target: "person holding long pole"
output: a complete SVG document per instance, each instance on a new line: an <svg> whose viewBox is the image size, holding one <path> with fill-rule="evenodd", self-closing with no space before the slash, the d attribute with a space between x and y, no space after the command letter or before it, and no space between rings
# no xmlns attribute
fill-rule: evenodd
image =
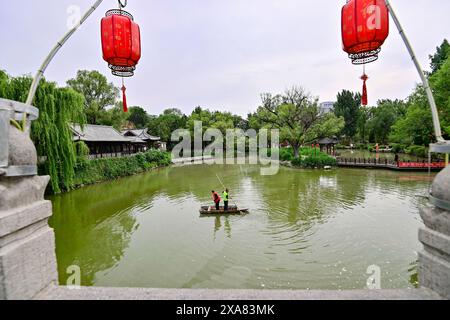
<svg viewBox="0 0 450 320"><path fill-rule="evenodd" d="M226 188L223 193L224 209L225 213L226 212L228 211L229 199L229 190Z"/></svg>

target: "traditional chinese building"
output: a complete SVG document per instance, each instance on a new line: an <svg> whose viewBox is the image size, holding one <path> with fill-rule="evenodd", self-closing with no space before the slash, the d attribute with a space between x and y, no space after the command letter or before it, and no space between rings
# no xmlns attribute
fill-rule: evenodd
<svg viewBox="0 0 450 320"><path fill-rule="evenodd" d="M93 125L84 125L82 130L80 126L76 124L70 126L74 136L73 138L74 142L83 141L88 147L90 151L89 158L98 158L119 157L124 155L128 155L146 151L148 148L147 142L136 136L124 136L111 126Z"/></svg>
<svg viewBox="0 0 450 320"><path fill-rule="evenodd" d="M326 153L330 155L335 155L336 153L336 146L338 143L339 142L337 138L323 138L318 141L319 146L321 151Z"/></svg>
<svg viewBox="0 0 450 320"><path fill-rule="evenodd" d="M161 138L159 137L153 136L148 133L148 128L144 128L146 129L140 129L126 130L121 133L124 137L140 139L146 143L148 148L160 148L162 144L161 142Z"/></svg>

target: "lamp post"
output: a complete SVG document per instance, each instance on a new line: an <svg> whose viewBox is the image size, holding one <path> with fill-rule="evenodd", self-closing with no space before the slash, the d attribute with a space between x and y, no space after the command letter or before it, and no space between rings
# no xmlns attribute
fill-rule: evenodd
<svg viewBox="0 0 450 320"><path fill-rule="evenodd" d="M78 24L68 31L50 52L37 72L31 85L26 103L22 103L5 99L0 99L0 176L12 177L27 176L32 176L37 174L37 168L35 164L17 165L9 163L11 147L9 142L10 132L10 120L22 121L22 131L29 132L31 125L31 121L36 120L39 116L39 110L32 105L37 88L42 77L46 69L61 48L67 41L88 18L98 7L104 0L97 0L83 16L80 20Z"/></svg>
<svg viewBox="0 0 450 320"><path fill-rule="evenodd" d="M61 48L67 41L77 30L88 18L98 7L104 0L97 0L91 7L83 16L80 20L79 23L67 32L60 41L58 41L54 48L50 52L46 58L37 72L33 80L26 102L27 105L32 105L33 101L37 88L42 77L46 69L55 56Z"/></svg>

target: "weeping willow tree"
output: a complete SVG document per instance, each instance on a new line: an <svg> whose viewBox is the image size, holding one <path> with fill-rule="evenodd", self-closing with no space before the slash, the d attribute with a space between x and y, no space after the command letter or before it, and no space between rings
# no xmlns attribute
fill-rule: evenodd
<svg viewBox="0 0 450 320"><path fill-rule="evenodd" d="M31 132L31 137L36 147L38 155L47 159L40 165L40 173L51 176L51 181L50 186L53 193L59 193L63 190L69 190L73 187L75 173L74 170L76 162L76 150L73 141L73 135L70 128L70 123L77 123L84 124L86 121L84 111L84 97L80 94L69 88L60 88L54 83L42 80L39 85L33 105L38 108L40 113L39 119L33 122ZM10 77L4 72L0 71L0 97L23 102L26 100L28 92L32 79L29 77Z"/></svg>

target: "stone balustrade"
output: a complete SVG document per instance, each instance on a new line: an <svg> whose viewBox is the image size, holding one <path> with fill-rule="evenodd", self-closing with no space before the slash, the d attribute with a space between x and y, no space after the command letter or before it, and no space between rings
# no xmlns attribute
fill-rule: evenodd
<svg viewBox="0 0 450 320"><path fill-rule="evenodd" d="M32 299L41 291L55 282L57 278L54 233L48 225L48 219L52 213L52 207L51 202L44 200L44 193L50 177L33 176L17 177L8 177L0 174L0 299ZM37 161L35 148L27 134L11 126L9 132L9 143L8 162L10 166L35 166Z"/></svg>

